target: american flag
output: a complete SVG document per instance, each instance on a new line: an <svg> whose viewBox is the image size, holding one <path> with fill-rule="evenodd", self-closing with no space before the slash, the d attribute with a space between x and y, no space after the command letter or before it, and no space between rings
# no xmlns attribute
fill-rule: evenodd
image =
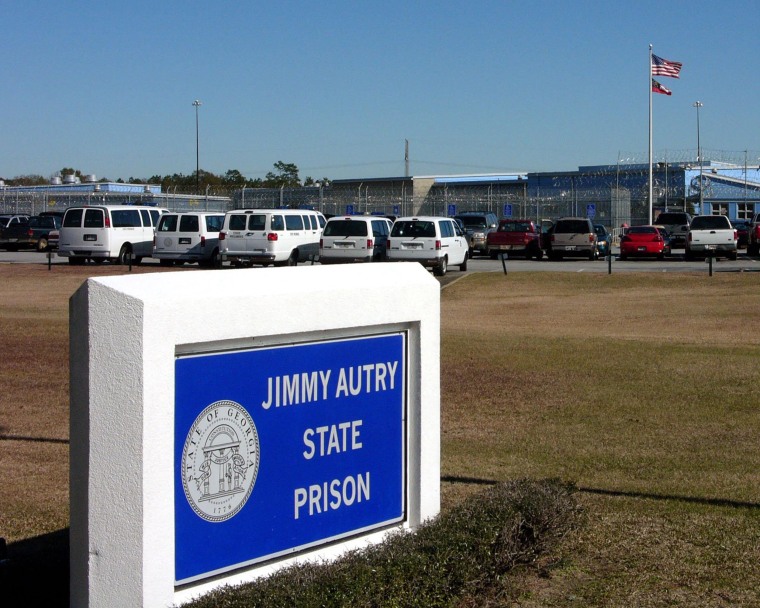
<svg viewBox="0 0 760 608"><path fill-rule="evenodd" d="M652 92L668 95L672 95L672 91L668 89L652 78Z"/></svg>
<svg viewBox="0 0 760 608"><path fill-rule="evenodd" d="M668 77L679 78L679 74L682 67L682 63L667 60L652 54L652 75L666 76Z"/></svg>

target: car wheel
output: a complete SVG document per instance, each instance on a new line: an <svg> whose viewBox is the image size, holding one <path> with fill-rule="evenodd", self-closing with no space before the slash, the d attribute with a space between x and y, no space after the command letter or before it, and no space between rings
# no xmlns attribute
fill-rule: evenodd
<svg viewBox="0 0 760 608"><path fill-rule="evenodd" d="M212 254L209 260L209 267L216 269L221 268L221 260L219 250L215 249Z"/></svg>
<svg viewBox="0 0 760 608"><path fill-rule="evenodd" d="M296 266L298 262L298 252L297 250L293 250L290 255L286 262L287 267L288 266Z"/></svg>
<svg viewBox="0 0 760 608"><path fill-rule="evenodd" d="M131 250L128 245L123 245L116 259L116 263L120 265L127 265L129 262L129 258L131 255Z"/></svg>
<svg viewBox="0 0 760 608"><path fill-rule="evenodd" d="M494 260L497 259L498 255L498 252L496 251L493 251L489 252L490 259Z"/></svg>
<svg viewBox="0 0 760 608"><path fill-rule="evenodd" d="M49 245L46 237L41 237L38 241L36 247L37 251L39 252L43 252L47 250Z"/></svg>
<svg viewBox="0 0 760 608"><path fill-rule="evenodd" d="M620 254L619 256L619 260L622 261L623 261L627 260L627 256L623 254Z"/></svg>
<svg viewBox="0 0 760 608"><path fill-rule="evenodd" d="M542 260L543 256L543 250L539 249L536 253L535 255L535 259L538 261Z"/></svg>
<svg viewBox="0 0 760 608"><path fill-rule="evenodd" d="M172 265L172 260L166 259L160 259L159 262L160 266L164 267L168 267Z"/></svg>
<svg viewBox="0 0 760 608"><path fill-rule="evenodd" d="M69 257L68 260L69 264L78 266L80 265L84 265L84 264L86 260L85 258L73 257Z"/></svg>
<svg viewBox="0 0 760 608"><path fill-rule="evenodd" d="M459 270L463 272L467 271L468 257L466 253L462 264L459 265Z"/></svg>
<svg viewBox="0 0 760 608"><path fill-rule="evenodd" d="M736 251L734 251L729 253L728 258L729 260L736 261L738 256L738 255Z"/></svg>
<svg viewBox="0 0 760 608"><path fill-rule="evenodd" d="M447 270L447 260L445 256L438 265L434 267L434 274L441 277L445 275Z"/></svg>
<svg viewBox="0 0 760 608"><path fill-rule="evenodd" d="M598 256L597 252L594 248L589 254L588 259L591 261L596 260Z"/></svg>
<svg viewBox="0 0 760 608"><path fill-rule="evenodd" d="M686 248L684 256L685 260L690 261L694 260L694 256L690 249Z"/></svg>

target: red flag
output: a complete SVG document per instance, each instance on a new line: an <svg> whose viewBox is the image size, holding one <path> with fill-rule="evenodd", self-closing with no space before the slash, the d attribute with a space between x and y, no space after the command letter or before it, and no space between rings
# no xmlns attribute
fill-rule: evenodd
<svg viewBox="0 0 760 608"><path fill-rule="evenodd" d="M666 76L675 78L679 78L679 74L683 63L667 60L652 54L652 60L651 71L652 75Z"/></svg>
<svg viewBox="0 0 760 608"><path fill-rule="evenodd" d="M652 92L657 93L664 94L669 96L672 95L672 91L668 89L652 78Z"/></svg>

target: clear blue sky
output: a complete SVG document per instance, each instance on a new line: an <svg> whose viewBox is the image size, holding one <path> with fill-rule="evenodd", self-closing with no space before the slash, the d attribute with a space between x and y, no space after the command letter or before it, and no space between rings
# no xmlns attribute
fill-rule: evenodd
<svg viewBox="0 0 760 608"><path fill-rule="evenodd" d="M219 174L234 168L251 178L263 177L277 160L297 164L301 177L352 178L398 176L404 173L404 139L409 139L412 175L572 170L581 165L614 164L619 157L646 161L648 142L648 51L684 64L680 79L658 78L674 95L654 95L654 153L674 159L696 148L696 100L700 100L701 147L737 155L748 149L752 165L760 154L760 4L757 0L638 2L549 1L411 2L407 0L299 2L155 1L46 2L5 0L0 44L3 84L0 99L0 176L7 178L25 174L51 175L64 166L111 179L180 173L192 174L196 167L194 99L200 99L200 168Z"/></svg>

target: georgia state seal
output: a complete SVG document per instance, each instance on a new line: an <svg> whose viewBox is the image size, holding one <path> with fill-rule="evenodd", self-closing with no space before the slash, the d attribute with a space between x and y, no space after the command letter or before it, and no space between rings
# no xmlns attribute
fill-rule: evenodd
<svg viewBox="0 0 760 608"><path fill-rule="evenodd" d="M220 523L234 517L244 506L251 494L257 476L260 458L259 436L252 418L243 406L233 401L223 400L211 404L201 412L189 430L183 449L182 479L186 499L197 515L210 522Z"/></svg>

